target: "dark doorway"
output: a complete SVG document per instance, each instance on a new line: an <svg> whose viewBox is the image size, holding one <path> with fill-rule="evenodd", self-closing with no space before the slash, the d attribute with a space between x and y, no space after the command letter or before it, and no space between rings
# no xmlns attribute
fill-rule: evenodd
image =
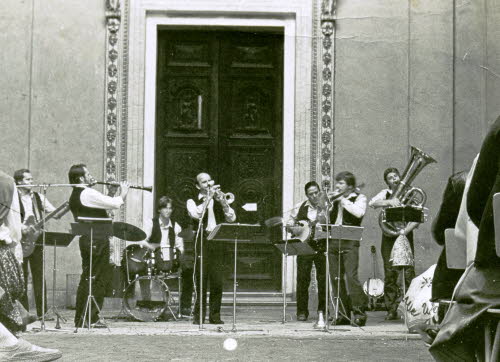
<svg viewBox="0 0 500 362"><path fill-rule="evenodd" d="M282 105L283 35L247 32L168 30L158 31L158 48L155 189L155 200L160 195L169 195L175 202L175 217L184 227L189 224L185 206L186 200L197 195L194 177L201 172L208 172L223 191L233 193L236 199L232 205L237 215L237 223L261 223L268 218L282 214ZM281 254L263 238L259 243L238 244L238 275L239 291L268 291L281 289ZM229 246L225 263L226 277L225 290L232 290L232 269L233 255ZM246 204L257 204L257 212L244 210Z"/></svg>

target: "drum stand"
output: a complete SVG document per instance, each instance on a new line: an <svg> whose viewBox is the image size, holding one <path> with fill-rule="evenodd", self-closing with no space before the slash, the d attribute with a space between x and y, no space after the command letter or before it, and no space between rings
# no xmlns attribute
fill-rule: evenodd
<svg viewBox="0 0 500 362"><path fill-rule="evenodd" d="M287 304L286 299L287 277L287 270L288 248L288 231L286 230L286 226L287 225L283 224L285 236L285 243L283 259L282 281L283 313L282 324L286 324L286 310Z"/></svg>

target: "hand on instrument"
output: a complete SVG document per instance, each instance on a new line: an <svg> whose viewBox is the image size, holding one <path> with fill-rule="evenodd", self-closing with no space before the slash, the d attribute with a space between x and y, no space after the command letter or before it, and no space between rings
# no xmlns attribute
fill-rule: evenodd
<svg viewBox="0 0 500 362"><path fill-rule="evenodd" d="M155 247L149 243L145 240L141 241L140 240L139 244L141 247L146 248L152 251L155 250Z"/></svg>
<svg viewBox="0 0 500 362"><path fill-rule="evenodd" d="M396 198L392 199L386 200L387 206L392 207L397 207L401 206L401 203L399 199Z"/></svg>
<svg viewBox="0 0 500 362"><path fill-rule="evenodd" d="M125 199L128 193L130 187L128 182L124 181L122 182L120 182L120 186L121 192L120 196L124 199Z"/></svg>

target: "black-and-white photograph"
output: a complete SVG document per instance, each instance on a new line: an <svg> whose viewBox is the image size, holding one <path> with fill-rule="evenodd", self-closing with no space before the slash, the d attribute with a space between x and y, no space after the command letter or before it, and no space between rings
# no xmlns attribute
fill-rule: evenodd
<svg viewBox="0 0 500 362"><path fill-rule="evenodd" d="M0 134L0 361L486 361L500 361L500 0L2 0L0 6L0 117L3 130Z"/></svg>

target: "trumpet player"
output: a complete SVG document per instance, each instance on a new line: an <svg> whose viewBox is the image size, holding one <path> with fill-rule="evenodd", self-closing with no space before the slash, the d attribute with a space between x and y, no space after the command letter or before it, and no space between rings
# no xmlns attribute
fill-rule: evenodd
<svg viewBox="0 0 500 362"><path fill-rule="evenodd" d="M199 222L202 217L203 229L199 232L203 234L203 265L200 266L200 234L197 238L195 248L196 256L196 263L194 271L196 288L196 299L193 317L193 324L200 324L200 297L203 302L202 306L203 308L201 319L205 319L207 287L209 284L210 290L210 299L209 322L212 324L223 324L220 315L223 285L222 262L224 250L222 243L217 241L208 241L206 238L215 228L219 223L224 221L231 223L236 220L236 215L234 210L230 207L225 195L221 192L219 188L213 186L213 182L209 174L205 173L201 173L196 176L196 186L199 191L197 198L187 200L187 210L190 217L195 221ZM203 274L203 290L200 290L200 274Z"/></svg>
<svg viewBox="0 0 500 362"><path fill-rule="evenodd" d="M351 323L350 317L351 311L354 317L353 324L359 326L365 326L367 318L365 311L367 307L368 301L359 281L358 275L359 253L360 241L352 241L342 240L342 244L339 244L334 241L331 249L332 253L330 260L330 271L334 288L335 290L340 283L339 296L346 313L335 321L336 325L348 324ZM329 198L334 201L329 215L331 223L337 225L356 226L360 226L366 211L367 203L366 196L360 193L356 185L356 179L353 173L345 171L337 174L335 178L335 191Z"/></svg>
<svg viewBox="0 0 500 362"><path fill-rule="evenodd" d="M391 252L397 237L389 236L382 232L381 252L383 260L385 277L384 284L384 299L387 310L386 320L398 320L397 308L399 304L399 300L403 294L398 286L398 280L399 270L393 266L390 260ZM373 208L398 207L402 205L398 198L391 198L392 194L397 188L400 182L400 171L396 168L390 167L385 170L383 175L385 183L389 187L382 190L369 201L369 206ZM418 224L410 223L401 232L405 234L409 241L412 252L414 253L413 234L413 228ZM408 266L405 271L405 285L409 286L412 280L415 276L414 266Z"/></svg>

